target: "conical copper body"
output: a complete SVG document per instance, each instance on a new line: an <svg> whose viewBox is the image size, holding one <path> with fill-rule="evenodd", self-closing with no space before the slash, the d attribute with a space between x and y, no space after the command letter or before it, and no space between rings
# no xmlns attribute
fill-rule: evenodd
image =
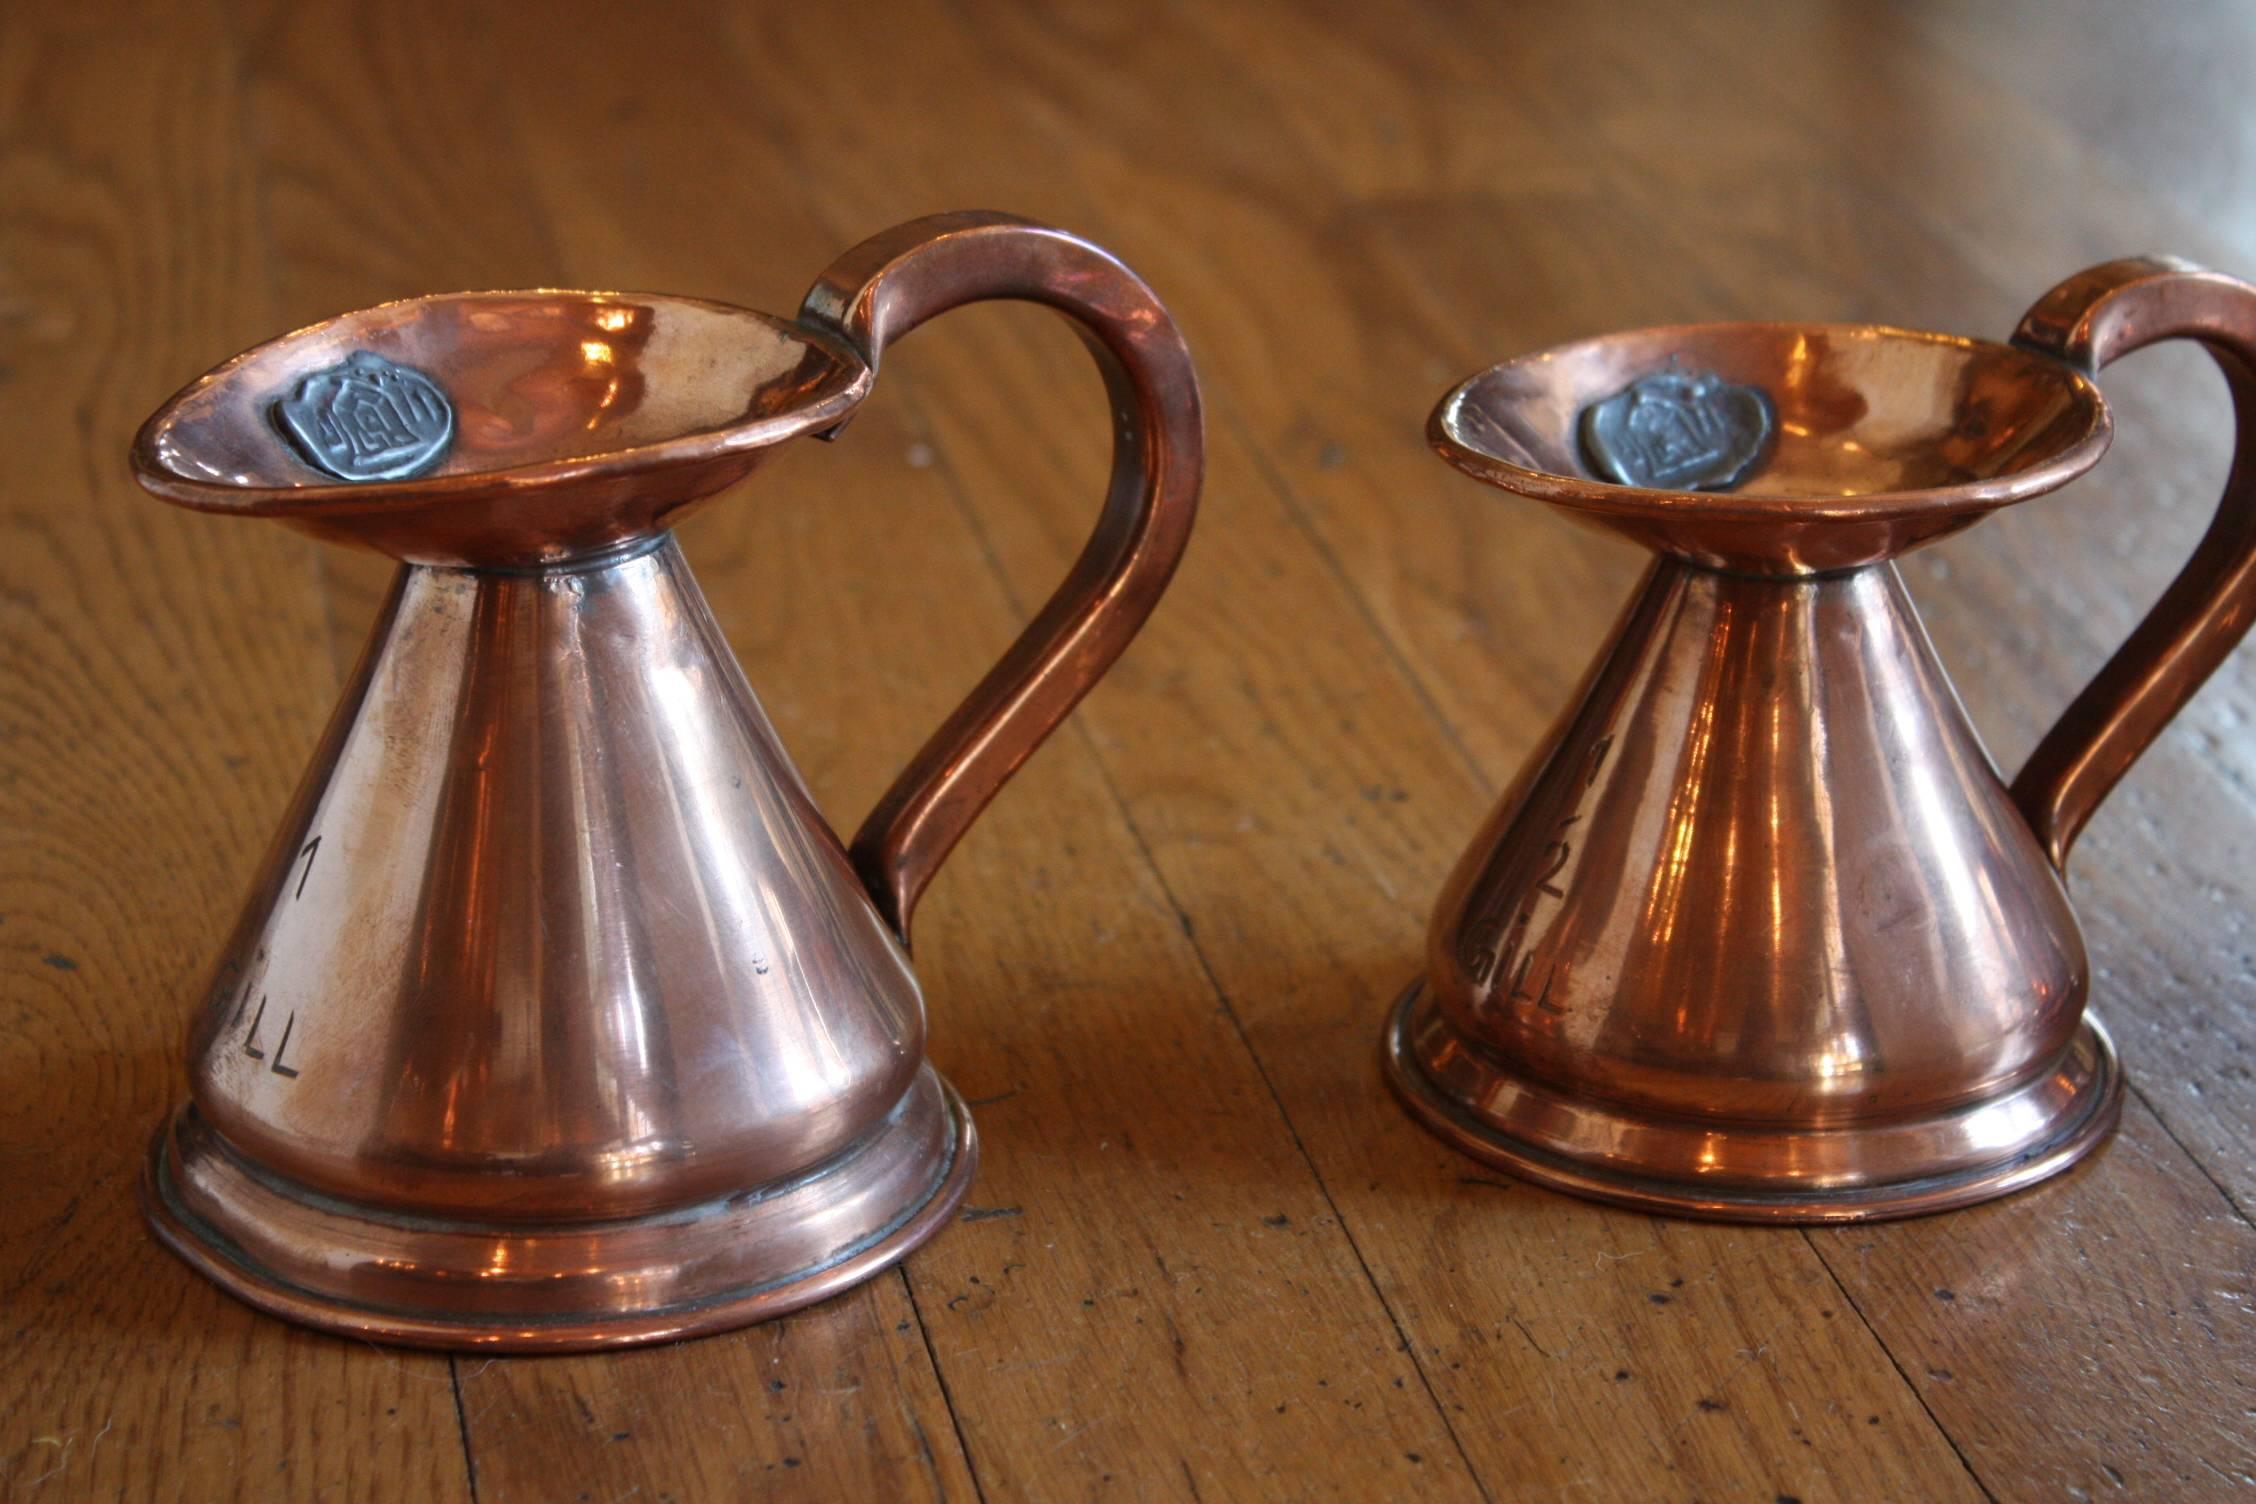
<svg viewBox="0 0 2256 1504"><path fill-rule="evenodd" d="M191 507L274 519L403 561L369 643L262 867L189 1035L189 1099L151 1145L142 1194L157 1234L205 1274L267 1311L350 1334L442 1347L590 1349L736 1326L816 1301L901 1257L944 1225L968 1186L977 1152L964 1105L925 1061L926 1017L905 944L916 897L984 803L1119 654L1158 599L1187 539L1199 478L1199 405L1186 350L1150 290L1095 246L1006 216L968 213L915 222L863 243L820 278L796 322L692 300L611 293L490 293L420 299L346 316L248 352L182 392L143 429L134 463L149 489ZM1080 323L1116 401L1115 479L1087 551L1059 593L889 789L849 848L812 803L699 593L669 527L794 434L832 434L868 394L883 347L936 312L986 297L1037 297ZM384 473L340 480L371 453Z"/></svg>
<svg viewBox="0 0 2256 1504"><path fill-rule="evenodd" d="M2089 982L2084 948L2060 881L1971 730L1891 564L1802 581L1753 580L1666 560L1653 566L1573 715L1461 864L1437 908L1425 987L1400 1037L1426 1088L1510 1129L1531 1160L1621 1168L1624 1195L1643 1184L1741 1210L1822 1208L1835 1187L1858 1199L1872 1186L1942 1185L2010 1158L2030 1175L2111 1120L2117 1087L2112 1057L2097 1034L2076 1041Z"/></svg>
<svg viewBox="0 0 2256 1504"><path fill-rule="evenodd" d="M905 956L791 767L670 540L594 567L521 574L405 567L263 872L190 1040L190 1099L156 1165L162 1211L182 1229L219 1234L270 1281L369 1308L496 1327L627 1310L655 1334L720 1302L754 1304L769 1286L843 1283L944 1218L973 1166L970 1120L924 1061L924 1009ZM452 1226L445 1255L434 1255L434 1229Z"/></svg>
<svg viewBox="0 0 2256 1504"><path fill-rule="evenodd" d="M2128 261L2074 279L2038 305L2014 347L1864 326L1737 325L1646 331L1570 346L1483 372L1444 399L1432 428L1443 454L1473 474L1646 542L1660 553L1572 703L1459 864L1436 907L1425 974L1396 1007L1385 1038L1389 1076L1414 1113L1463 1150L1557 1188L1651 1209L1744 1220L1842 1220L1915 1214L1996 1196L2059 1172L2102 1141L2118 1118L2124 1079L2105 1032L2087 1011L2092 969L2061 876L2068 846L2107 786L2245 630L2256 601L2256 497L2238 469L2215 530L2172 594L2009 786L1981 747L1906 595L1894 556L2071 479L2101 457L2110 420L2088 372L2137 343L2181 332L2206 338L2246 399L2256 289L2174 264ZM1682 369L1761 389L1778 412L1774 446L1737 490L1720 494L1642 490L1593 480L1577 443L1575 415L1652 371Z"/></svg>

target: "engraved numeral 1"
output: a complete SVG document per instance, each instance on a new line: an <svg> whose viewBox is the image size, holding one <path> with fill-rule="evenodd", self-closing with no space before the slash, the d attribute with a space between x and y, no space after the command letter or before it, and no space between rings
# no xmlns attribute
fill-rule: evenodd
<svg viewBox="0 0 2256 1504"><path fill-rule="evenodd" d="M321 835L316 835L301 848L299 858L303 863L299 880L293 895L294 900L302 897L316 855L322 839Z"/></svg>
<svg viewBox="0 0 2256 1504"><path fill-rule="evenodd" d="M1614 739L1613 734L1608 734L1593 744L1584 784L1585 791L1594 784L1610 750L1611 744Z"/></svg>

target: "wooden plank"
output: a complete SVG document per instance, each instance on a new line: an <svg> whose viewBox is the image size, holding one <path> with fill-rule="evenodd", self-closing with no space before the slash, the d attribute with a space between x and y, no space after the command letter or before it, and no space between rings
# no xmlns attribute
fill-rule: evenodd
<svg viewBox="0 0 2256 1504"><path fill-rule="evenodd" d="M1984 7L1938 7L1903 13L1897 20L1921 45L1887 44L1888 50L1917 58L1956 97L1948 119L1976 123L1989 111L2011 112L2029 123L2010 143L2032 200L2048 207L2054 228L2135 245L2145 225L2113 217L2112 199L2127 192L2142 202L2141 216L2173 218L2168 244L2194 244L2194 253L2245 266L2256 261L2256 207L2245 193L2256 152L2246 113L2244 60L2256 52L2256 12L2234 0L2193 0L2172 8L2166 24L2102 0L2014 0ZM2077 176L2063 181L2038 154L2051 148L2073 151ZM2085 191L2095 166L2107 181L2097 198Z"/></svg>
<svg viewBox="0 0 2256 1504"><path fill-rule="evenodd" d="M2246 1337L2256 1279L2256 1239L2140 1103L2133 1102L2118 1138L2062 1185L1953 1216L1871 1229L1834 1229L1812 1234L1827 1263L1986 1485L1998 1498L2222 1498L2256 1487L2256 1428L2250 1425L2250 1398L2256 1391L2256 1350Z"/></svg>
<svg viewBox="0 0 2256 1504"><path fill-rule="evenodd" d="M545 1360L459 1360L464 1417L481 1504L630 1499L967 1500L975 1495L918 1323L899 1274L889 1272L848 1295L781 1321L670 1348Z"/></svg>
<svg viewBox="0 0 2256 1504"><path fill-rule="evenodd" d="M1275 458L1245 443L1242 393L1265 346L1226 338L1273 316L1301 340L1355 325L1304 227L1270 212L1291 190L1199 193L1188 139L1148 155L1100 152L1089 137L1140 142L1217 98L1222 70L1242 89L1251 50L1187 47L1147 16L1102 35L983 14L975 38L956 40L939 21L891 29L825 23L830 45L890 79L894 129L946 96L950 150L920 156L912 170L949 198L977 200L998 180L1076 200L1071 220L1123 249L1177 305L1205 358L1215 399L1214 467L1200 539L1149 642L1086 706L1093 743L1324 1181L1331 1201L1390 1300L1485 1487L1632 1492L1666 1471L1694 1491L1755 1480L1786 1494L1823 1494L1875 1477L1927 1498L1972 1494L1964 1470L1799 1240L1654 1225L1500 1185L1421 1137L1384 1097L1371 1064L1379 1011L1413 968L1425 897L1484 798L1294 516ZM941 467L952 472L1024 599L1071 554L1077 518L1064 500L1093 483L1083 449L1045 417L1072 370L1072 347L1037 319L996 318L895 358L894 380L913 380ZM788 134L847 160L867 113L842 122L817 96L792 117ZM1272 146L1252 119L1231 132L1181 133L1252 160ZM879 184L842 172L819 185L855 213L874 213ZM1026 78L1041 107L1014 111L1006 78ZM1261 246L1258 271L1231 264L1232 247ZM1278 56L1309 57L1297 34L1269 42ZM1427 465L1413 425L1399 448ZM1029 510L1009 492L1050 499Z"/></svg>
<svg viewBox="0 0 2256 1504"><path fill-rule="evenodd" d="M132 1192L147 1135L181 1092L180 1039L220 934L334 696L310 551L278 530L193 517L152 503L124 477L124 448L137 423L171 389L272 327L249 187L242 172L233 48L219 17L188 4L114 24L96 12L20 6L0 14L0 446L8 467L0 508L0 1072L6 1196L0 1198L0 1281L9 1309L0 1381L0 1494L10 1499L466 1499L469 1490L445 1360L376 1353L295 1331L240 1307L173 1260L142 1231Z"/></svg>

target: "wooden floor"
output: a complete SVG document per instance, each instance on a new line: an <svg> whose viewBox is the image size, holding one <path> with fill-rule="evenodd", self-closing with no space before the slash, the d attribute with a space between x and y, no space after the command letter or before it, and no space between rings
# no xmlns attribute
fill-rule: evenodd
<svg viewBox="0 0 2256 1504"><path fill-rule="evenodd" d="M895 5L22 4L0 8L0 1446L6 1500L1494 1499L1770 1501L2245 1498L2256 1475L2256 645L2227 666L2097 818L2074 863L2104 1009L2135 1079L2120 1138L2071 1177L1999 1206L1908 1224L1807 1233L1660 1222L1508 1184L1411 1127L1379 1082L1375 1038L1447 865L1581 671L1640 565L1635 554L1456 477L1422 443L1426 409L1476 365L1572 336L1645 322L1755 316L1867 318L2001 336L2038 292L2089 261L2156 248L2256 274L2256 7L2215 4L1620 6L899 3ZM253 340L336 311L426 289L553 284L669 289L787 311L834 251L898 218L958 205L1013 208L1113 246L1169 299L1202 360L1212 455L1200 536L1139 645L971 834L921 912L918 947L939 1064L976 1103L986 1153L969 1211L901 1270L775 1325L625 1357L458 1362L301 1334L223 1298L143 1235L131 1191L142 1142L177 1090L187 1010L371 613L386 569L271 528L179 513L137 493L123 465L132 429L176 385ZM1100 387L1065 328L1038 311L956 315L903 347L843 443L801 447L685 531L687 554L818 797L848 825L1064 570L1092 516L1105 459ZM1978 724L2008 769L2164 584L2203 526L2225 467L2223 385L2199 355L2174 348L2108 373L2122 435L2096 480L1908 561L1905 570Z"/></svg>

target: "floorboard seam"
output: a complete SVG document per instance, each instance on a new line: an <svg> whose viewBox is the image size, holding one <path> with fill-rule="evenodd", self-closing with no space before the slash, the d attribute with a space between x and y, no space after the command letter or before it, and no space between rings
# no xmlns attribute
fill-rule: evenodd
<svg viewBox="0 0 2256 1504"><path fill-rule="evenodd" d="M469 1496L471 1504L478 1504L479 1494L477 1474L461 1381L460 1358L450 1354L447 1361Z"/></svg>
<svg viewBox="0 0 2256 1504"><path fill-rule="evenodd" d="M1349 601L1392 665L1472 776L1475 787L1490 788L1495 785L1488 774L1392 634L1385 627L1328 542L1306 512L1297 492L1236 416L1224 413L1217 405L1214 416L1222 418L1261 474L1294 530L1302 536Z"/></svg>
<svg viewBox="0 0 2256 1504"><path fill-rule="evenodd" d="M1988 1487L1956 1439L1928 1404L1925 1396L1832 1265L1824 1250L1817 1243L1808 1228L1801 1230L1802 1239L1834 1285L1844 1301L1857 1317L1930 1422L1949 1447L1977 1489L1990 1504L1997 1504L1997 1497Z"/></svg>
<svg viewBox="0 0 2256 1504"><path fill-rule="evenodd" d="M905 1267L897 1265L891 1273L900 1280L943 1400L965 1469L976 1499L985 1504L986 1497L952 1392L941 1364L928 1322L922 1312L914 1287ZM945 1498L945 1485L941 1495Z"/></svg>
<svg viewBox="0 0 2256 1504"><path fill-rule="evenodd" d="M1471 1459L1401 1319L1381 1287L1344 1214L1293 1121L1284 1100L1197 937L1194 924L1170 884L1085 720L1075 719L1072 731L1089 755L1098 776L1181 929L1218 1006L1245 1051L1284 1128L1397 1338L1475 1490L1485 1502L1495 1498ZM969 500L964 484L937 444L933 444L935 468L997 581L1006 603L1021 623L1031 619L994 544ZM912 390L909 404L922 420L921 403Z"/></svg>
<svg viewBox="0 0 2256 1504"><path fill-rule="evenodd" d="M2164 1134L2216 1191L2230 1209L2243 1223L2256 1229L2256 1221L2241 1204L2230 1189L2212 1173L2201 1157L2187 1145L2137 1080L2125 1070L2127 1092L2145 1108Z"/></svg>
<svg viewBox="0 0 2256 1504"><path fill-rule="evenodd" d="M1337 1202L1249 1034L1198 939L1194 923L1174 893L1117 785L1084 729L1080 733L1097 761L1098 773L1181 928L1217 1004L1244 1049L1274 1107L1292 1145L1301 1158L1368 1285L1394 1331L1400 1351L1406 1355L1479 1496L1486 1502L1495 1498L1470 1457L1403 1322L1374 1274L1347 1217Z"/></svg>
<svg viewBox="0 0 2256 1504"><path fill-rule="evenodd" d="M1473 1486L1484 1502L1495 1497L1479 1472L1437 1392L1431 1376L1393 1303L1387 1298L1354 1233L1351 1222L1334 1197L1325 1178L1306 1145L1243 1022L1203 952L1193 926L1163 876L1159 875L1146 842L1130 821L1131 832L1183 926L1188 941L1222 1011L1247 1054L1271 1100L1296 1151L1300 1155L1368 1285L1389 1320L1400 1348L1412 1365Z"/></svg>

